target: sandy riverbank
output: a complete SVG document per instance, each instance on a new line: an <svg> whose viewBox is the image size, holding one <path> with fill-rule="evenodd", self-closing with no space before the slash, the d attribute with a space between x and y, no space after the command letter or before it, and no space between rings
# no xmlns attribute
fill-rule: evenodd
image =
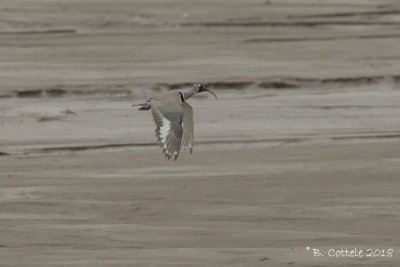
<svg viewBox="0 0 400 267"><path fill-rule="evenodd" d="M112 1L71 1L65 4L40 0L27 4L22 1L3 1L0 7L0 80L0 266L379 266L394 266L400 264L398 239L399 199L400 112L398 28L400 9L396 1L327 1L322 5L317 1L246 1L219 1L213 5L200 1ZM150 113L139 112L130 107L132 103L150 94L187 85L194 81L206 82L218 93L219 101L204 94L190 100L195 112L196 144L193 155L183 151L177 162L166 161L155 143L154 128ZM326 251L331 248L394 249L394 257L314 258L306 246Z"/></svg>

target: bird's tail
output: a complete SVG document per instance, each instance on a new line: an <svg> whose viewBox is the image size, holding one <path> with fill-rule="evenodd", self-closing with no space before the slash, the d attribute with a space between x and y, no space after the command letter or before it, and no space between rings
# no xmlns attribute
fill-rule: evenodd
<svg viewBox="0 0 400 267"><path fill-rule="evenodd" d="M133 104L132 106L135 107L139 107L140 112L141 111L145 110L149 110L151 108L151 104L149 103L141 103L137 104Z"/></svg>
<svg viewBox="0 0 400 267"><path fill-rule="evenodd" d="M151 107L151 99L149 98L147 98L144 103L139 103L131 105L134 107L139 107L140 112L141 111L145 110L149 110Z"/></svg>

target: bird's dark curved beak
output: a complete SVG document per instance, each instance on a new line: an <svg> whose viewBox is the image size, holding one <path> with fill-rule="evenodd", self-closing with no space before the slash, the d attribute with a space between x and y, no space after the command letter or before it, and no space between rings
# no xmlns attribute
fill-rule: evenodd
<svg viewBox="0 0 400 267"><path fill-rule="evenodd" d="M209 89L203 87L204 89L204 91L206 91L213 95L217 101L217 97L215 93Z"/></svg>

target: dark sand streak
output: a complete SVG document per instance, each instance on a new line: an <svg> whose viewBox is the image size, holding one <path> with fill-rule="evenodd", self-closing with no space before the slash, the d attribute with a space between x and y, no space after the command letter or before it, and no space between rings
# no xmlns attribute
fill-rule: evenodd
<svg viewBox="0 0 400 267"><path fill-rule="evenodd" d="M400 14L400 10L385 10L381 11L373 11L359 12L355 12L327 13L323 14L307 15L293 15L287 17L289 18L317 18L338 17L349 17L364 16L385 15L395 15Z"/></svg>
<svg viewBox="0 0 400 267"><path fill-rule="evenodd" d="M246 144L269 143L291 144L296 143L302 143L316 141L336 141L353 140L376 139L395 139L400 138L400 134L385 134L383 135L375 134L373 135L361 135L341 136L337 136L325 138L326 137L300 138L278 138L262 139L240 140L229 140L207 141L202 141L195 143L198 145L209 145L232 144ZM121 144L110 144L98 145L76 146L54 147L50 147L28 150L23 154L49 153L60 152L75 152L93 150L97 150L117 148L140 147L156 147L159 145L156 143L125 143Z"/></svg>
<svg viewBox="0 0 400 267"><path fill-rule="evenodd" d="M235 23L229 22L215 22L193 23L183 23L179 26L186 27L288 27L286 26L295 27L314 27L330 25L347 25L351 26L370 25L400 25L400 22L384 21L307 21L285 22L273 22L270 21L266 22L240 22Z"/></svg>
<svg viewBox="0 0 400 267"><path fill-rule="evenodd" d="M394 82L395 84L400 82L400 74L398 75L364 76L352 77L322 78L318 79L314 78L298 77L286 77L268 78L263 81L218 81L205 83L208 87L220 90L243 90L247 88L274 89L292 89L312 86L333 85L367 85L390 81ZM122 87L126 88L135 87L131 84L117 84L115 85L108 85L107 88L98 88L95 90L84 90L91 85L71 86L55 86L54 88L38 89L25 89L14 91L10 94L0 96L2 98L16 97L21 98L52 97L59 97L73 95L132 95L132 91L128 89L119 89ZM193 83L187 82L180 83L160 83L152 86L148 86L148 90L157 91L164 89L173 90L190 86ZM83 89L75 89L80 86ZM261 41L264 39L257 39Z"/></svg>
<svg viewBox="0 0 400 267"><path fill-rule="evenodd" d="M52 30L45 30L39 31L41 30L33 31L6 31L0 32L0 35L34 35L39 34L37 35L44 34L73 34L77 33L77 30L73 29L56 29Z"/></svg>
<svg viewBox="0 0 400 267"><path fill-rule="evenodd" d="M400 34L387 34L385 35L369 35L351 36L319 37L303 37L297 38L299 37L291 38L261 38L249 39L242 41L246 43L269 42L297 42L318 41L332 41L341 40L362 39L381 39L396 38L400 38Z"/></svg>

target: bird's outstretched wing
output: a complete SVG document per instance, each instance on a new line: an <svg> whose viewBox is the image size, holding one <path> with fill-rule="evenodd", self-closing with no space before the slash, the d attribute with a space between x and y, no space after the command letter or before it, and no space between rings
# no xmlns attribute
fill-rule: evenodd
<svg viewBox="0 0 400 267"><path fill-rule="evenodd" d="M182 141L183 129L182 127L184 114L182 107L178 101L176 101L174 97L169 98L159 99L153 99L151 105L152 114L156 125L156 131L155 129L156 136L160 145L163 149L163 153L165 157L169 159L173 156L175 160L177 159L180 151ZM179 95L177 95L178 100L180 101Z"/></svg>
<svg viewBox="0 0 400 267"><path fill-rule="evenodd" d="M183 132L182 147L185 149L189 149L191 154L193 150L194 134L193 114L193 110L192 107L186 102L183 102L182 105L184 113L183 120Z"/></svg>

